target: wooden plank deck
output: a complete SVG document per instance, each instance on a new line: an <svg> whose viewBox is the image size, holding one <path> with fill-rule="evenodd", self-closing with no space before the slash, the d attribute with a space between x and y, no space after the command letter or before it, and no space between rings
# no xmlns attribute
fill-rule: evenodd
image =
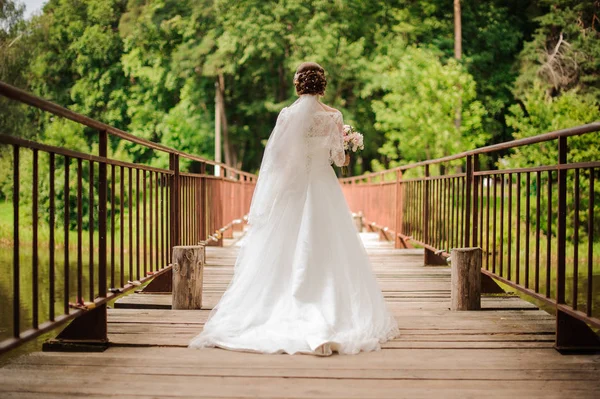
<svg viewBox="0 0 600 399"><path fill-rule="evenodd" d="M385 345L382 351L351 356L336 355L325 358L302 355L265 355L235 352L218 349L194 350L186 348L188 340L201 331L204 322L230 280L237 247L207 248L204 299L206 310L192 311L170 311L170 295L134 294L122 299L109 313L109 335L112 345L105 353L82 353L36 352L15 359L0 369L0 398L48 397L127 398L155 397L242 398L252 397L271 398L367 398L436 397L441 398L490 397L600 397L600 355L561 355L552 348L554 319L543 311L516 297L484 297L482 303L484 310L475 312L450 312L450 271L448 267L423 267L423 253L418 250L395 250L387 243L378 242L375 234L363 234L378 280L401 329L401 336Z"/></svg>

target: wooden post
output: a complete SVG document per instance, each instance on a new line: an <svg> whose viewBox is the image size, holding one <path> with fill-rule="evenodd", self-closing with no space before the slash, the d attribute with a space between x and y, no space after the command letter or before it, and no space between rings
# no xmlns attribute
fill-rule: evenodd
<svg viewBox="0 0 600 399"><path fill-rule="evenodd" d="M172 309L201 309L202 303L202 293L203 271L205 260L205 249L204 245L195 245L193 246L177 246L173 248L173 269L172 292Z"/></svg>
<svg viewBox="0 0 600 399"><path fill-rule="evenodd" d="M459 248L457 249L452 249L451 256L451 310L479 310L481 307L481 270L482 252L480 248Z"/></svg>
<svg viewBox="0 0 600 399"><path fill-rule="evenodd" d="M363 231L363 216L362 211L358 211L360 212L353 214L353 217L356 228L359 233Z"/></svg>

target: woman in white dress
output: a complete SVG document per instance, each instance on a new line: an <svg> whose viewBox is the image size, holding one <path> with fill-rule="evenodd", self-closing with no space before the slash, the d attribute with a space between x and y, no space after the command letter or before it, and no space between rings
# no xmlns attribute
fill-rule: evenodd
<svg viewBox="0 0 600 399"><path fill-rule="evenodd" d="M189 348L219 347L232 350L273 353L329 355L334 352L349 354L380 349L380 344L398 335L397 323L389 312L370 265L366 252L353 223L350 212L331 164L343 165L348 161L344 152L342 134L343 120L340 112L320 102L326 86L324 69L316 63L303 63L298 69L294 78L298 100L282 110L266 146L249 214L250 228L243 240L235 265L233 279L220 301L212 311L202 333L190 341Z"/></svg>

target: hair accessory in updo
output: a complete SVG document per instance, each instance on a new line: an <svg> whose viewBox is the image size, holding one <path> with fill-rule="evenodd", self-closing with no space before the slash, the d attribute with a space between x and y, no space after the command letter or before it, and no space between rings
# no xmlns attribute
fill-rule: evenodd
<svg viewBox="0 0 600 399"><path fill-rule="evenodd" d="M305 62L299 66L294 77L294 84L298 95L306 94L319 95L324 95L325 90L327 83L324 69L319 64L312 62Z"/></svg>

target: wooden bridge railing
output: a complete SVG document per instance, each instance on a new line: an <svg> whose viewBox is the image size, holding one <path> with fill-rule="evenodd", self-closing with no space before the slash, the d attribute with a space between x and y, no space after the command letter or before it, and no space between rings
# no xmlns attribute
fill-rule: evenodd
<svg viewBox="0 0 600 399"><path fill-rule="evenodd" d="M88 134L97 135L98 151L94 154L23 139L0 131L0 155L10 167L1 173L11 174L12 198L5 199L12 214L11 237L2 237L1 250L7 255L0 257L4 279L0 280L0 354L70 321L70 325L59 334L61 344L106 345L106 307L109 301L149 280L171 271L172 246L197 244L202 241L218 245L248 211L256 177L236 169L142 139L0 82L0 95L84 126ZM135 144L155 158L169 159L169 168L162 168L120 160L117 150L125 143ZM179 167L183 159L187 167Z"/></svg>
<svg viewBox="0 0 600 399"><path fill-rule="evenodd" d="M425 264L444 264L452 248L481 247L483 251L482 277L491 277L555 309L557 320L556 347L560 349L599 347L598 337L589 327L600 329L600 270L598 232L600 228L600 201L597 188L600 161L570 162L568 138L577 139L585 135L599 135L600 122L586 125L481 148L455 155L355 177L340 179L350 208L365 215L367 225L396 241L396 247L408 247L415 244L425 248ZM525 148L547 154L556 154L556 161L549 165L500 170L481 170L479 159L486 154Z"/></svg>

